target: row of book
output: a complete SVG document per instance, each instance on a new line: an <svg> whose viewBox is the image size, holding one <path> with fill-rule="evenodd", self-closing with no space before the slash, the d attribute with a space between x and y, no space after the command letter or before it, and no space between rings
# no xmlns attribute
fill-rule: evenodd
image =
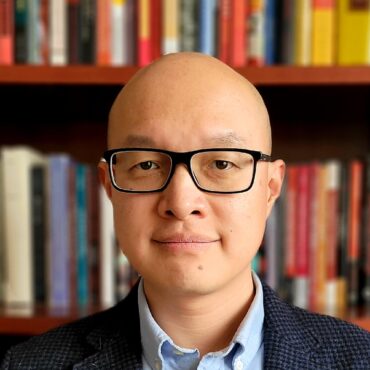
<svg viewBox="0 0 370 370"><path fill-rule="evenodd" d="M96 166L78 163L67 154L42 154L27 146L4 147L0 151L0 300L6 307L32 307L38 304L58 308L83 307L109 307L125 296L138 276L119 249L115 238L112 206L98 180ZM254 261L254 269L284 298L301 307L342 317L348 308L355 309L364 305L370 310L370 156L366 161L352 160L347 163L337 160L288 165L283 191L268 220L263 244Z"/></svg>
<svg viewBox="0 0 370 370"><path fill-rule="evenodd" d="M278 64L301 65L338 65L370 64L370 10L368 1L344 0L148 0L0 0L0 64L10 65L19 63L60 65L75 64L88 64L122 66L129 65L144 66L163 54L180 51L197 51L215 56L234 67L249 65L261 66Z"/></svg>
<svg viewBox="0 0 370 370"><path fill-rule="evenodd" d="M126 294L130 286L129 282L134 276L126 258L119 252L114 235L111 203L99 183L96 166L79 163L66 154L60 153L45 155L27 146L5 146L1 148L0 167L0 300L6 307L17 308L27 308L41 305L56 308L99 306L106 307L112 305Z"/></svg>
<svg viewBox="0 0 370 370"><path fill-rule="evenodd" d="M303 308L336 316L345 316L347 312L356 313L359 307L365 307L370 315L370 157L363 161L356 159L345 162L335 160L289 165L282 194L268 219L263 246L256 265L269 284L278 291L280 295L294 304Z"/></svg>

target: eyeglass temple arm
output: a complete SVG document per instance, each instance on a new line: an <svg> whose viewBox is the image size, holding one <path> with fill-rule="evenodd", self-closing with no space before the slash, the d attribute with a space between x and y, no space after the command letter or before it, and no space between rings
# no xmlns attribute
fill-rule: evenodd
<svg viewBox="0 0 370 370"><path fill-rule="evenodd" d="M261 152L261 157L260 159L261 161L270 162L272 161L272 157L269 155L262 153Z"/></svg>

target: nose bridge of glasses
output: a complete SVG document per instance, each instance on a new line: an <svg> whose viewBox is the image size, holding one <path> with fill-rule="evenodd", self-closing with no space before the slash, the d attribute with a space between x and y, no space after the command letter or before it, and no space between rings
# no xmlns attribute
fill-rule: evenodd
<svg viewBox="0 0 370 370"><path fill-rule="evenodd" d="M195 181L195 180L192 173L191 166L191 159L193 155L193 153L192 152L188 152L178 153L172 152L170 155L172 163L171 166L171 173L168 182L170 182L177 169L179 164L180 166L182 163L193 181Z"/></svg>

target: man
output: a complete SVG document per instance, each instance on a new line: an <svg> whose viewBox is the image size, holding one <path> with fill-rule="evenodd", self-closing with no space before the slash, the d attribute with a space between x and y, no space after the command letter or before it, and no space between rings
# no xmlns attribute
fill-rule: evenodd
<svg viewBox="0 0 370 370"><path fill-rule="evenodd" d="M252 369L370 369L370 334L352 325L327 317L311 314L282 302L251 270L251 262L261 243L267 218L280 192L284 174L284 164L282 160L271 161L271 137L268 113L262 99L254 87L230 68L214 58L195 53L180 53L165 56L138 73L119 94L110 112L108 136L108 150L99 166L102 182L113 205L116 233L120 247L142 278L126 299L111 309L47 333L9 351L1 369Z"/></svg>

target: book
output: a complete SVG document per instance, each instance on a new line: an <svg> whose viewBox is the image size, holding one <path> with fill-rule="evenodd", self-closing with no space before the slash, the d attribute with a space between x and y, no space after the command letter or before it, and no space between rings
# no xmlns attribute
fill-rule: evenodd
<svg viewBox="0 0 370 370"><path fill-rule="evenodd" d="M79 54L79 63L86 64L94 64L96 59L95 57L96 53L95 47L96 43L96 0L80 0L80 14L78 46Z"/></svg>
<svg viewBox="0 0 370 370"><path fill-rule="evenodd" d="M162 3L162 54L174 53L180 51L180 33L179 35L180 27L180 23L179 25L180 17L179 13L180 9L180 0L163 0Z"/></svg>
<svg viewBox="0 0 370 370"><path fill-rule="evenodd" d="M231 0L231 6L230 37L230 47L229 64L233 67L241 67L245 65L248 58L249 41L246 35L246 31L248 28L248 11L245 1Z"/></svg>
<svg viewBox="0 0 370 370"><path fill-rule="evenodd" d="M216 56L216 25L217 17L216 19L217 4L217 0L200 0L199 3L199 51L202 53L214 56Z"/></svg>
<svg viewBox="0 0 370 370"><path fill-rule="evenodd" d="M347 258L348 268L347 272L348 304L349 310L355 310L359 302L359 282L360 262L361 224L362 187L363 185L363 163L359 160L352 160L349 164L349 174L348 181L349 181L348 220Z"/></svg>
<svg viewBox="0 0 370 370"><path fill-rule="evenodd" d="M335 0L313 0L312 7L312 61L311 59L312 65L334 65L335 49L335 12L336 8L335 4Z"/></svg>
<svg viewBox="0 0 370 370"><path fill-rule="evenodd" d="M28 54L27 52L28 48L27 41L27 17L28 11L27 7L28 1L26 0L14 0L14 59L15 63L20 64L26 63Z"/></svg>
<svg viewBox="0 0 370 370"><path fill-rule="evenodd" d="M326 276L326 302L325 313L334 316L338 314L337 290L338 276L338 271L337 260L339 240L339 207L340 185L340 179L341 163L337 160L331 160L324 164L327 174L326 180L327 180L325 189L326 193L327 216L326 219L327 259Z"/></svg>
<svg viewBox="0 0 370 370"><path fill-rule="evenodd" d="M48 155L48 169L49 173L48 182L48 204L49 220L48 267L49 295L48 302L50 307L61 308L67 308L71 306L70 272L70 248L71 234L69 219L69 169L71 165L71 158L66 153Z"/></svg>
<svg viewBox="0 0 370 370"><path fill-rule="evenodd" d="M33 306L35 299L33 289L34 264L33 259L31 209L32 205L31 192L31 169L33 165L39 164L43 164L44 159L41 153L26 146L4 146L1 150L1 154L3 166L3 195L5 254L6 277L4 288L4 301L7 306L16 307L29 307Z"/></svg>
<svg viewBox="0 0 370 370"><path fill-rule="evenodd" d="M101 306L106 308L110 307L116 303L115 290L115 268L116 252L117 248L115 234L114 230L113 211L112 205L110 200L107 196L103 187L100 185L99 192L100 225L99 227L100 231L100 254L99 258L100 262L100 276Z"/></svg>
<svg viewBox="0 0 370 370"><path fill-rule="evenodd" d="M282 5L281 35L281 39L280 43L281 47L279 52L280 54L279 61L283 64L291 65L294 64L295 48L295 35L294 37L295 29L295 8L296 4L295 0L283 0Z"/></svg>
<svg viewBox="0 0 370 370"><path fill-rule="evenodd" d="M124 11L124 0L111 0L111 4L110 8L111 14L110 25L111 29L110 36L110 40L111 44L110 49L111 59L110 61L112 66L119 66L123 65L124 61L123 39Z"/></svg>
<svg viewBox="0 0 370 370"><path fill-rule="evenodd" d="M312 11L311 0L296 0L294 10L294 64L301 66L307 66L311 64L311 54L312 32Z"/></svg>
<svg viewBox="0 0 370 370"><path fill-rule="evenodd" d="M337 61L339 65L347 65L370 64L370 6L368 0L340 0L338 3L338 18L337 55Z"/></svg>
<svg viewBox="0 0 370 370"><path fill-rule="evenodd" d="M14 54L13 50L14 44L14 38L13 31L14 23L13 0L0 0L0 20L1 18L0 27L0 65L12 65L14 62Z"/></svg>
<svg viewBox="0 0 370 370"><path fill-rule="evenodd" d="M229 63L231 49L230 48L231 24L231 10L232 0L220 0L219 6L218 29L218 58L225 63Z"/></svg>
<svg viewBox="0 0 370 370"><path fill-rule="evenodd" d="M33 291L35 303L40 304L45 304L47 299L47 273L46 268L48 251L46 247L48 238L47 229L47 181L46 164L38 164L31 167L31 223L33 266Z"/></svg>
<svg viewBox="0 0 370 370"><path fill-rule="evenodd" d="M138 39L137 41L138 45L137 54L138 52L137 60L139 66L144 66L150 63L152 59L151 45L151 20L150 16L151 12L151 4L150 0L138 0L138 22L137 29Z"/></svg>
<svg viewBox="0 0 370 370"><path fill-rule="evenodd" d="M180 14L181 20L180 25L181 29L180 34L181 39L181 43L180 47L181 51L198 51L198 8L198 4L197 0L181 0L181 10Z"/></svg>
<svg viewBox="0 0 370 370"><path fill-rule="evenodd" d="M252 0L250 3L249 18L248 25L249 23L248 34L248 64L255 66L263 66L265 63L265 37L266 33L265 22L265 12L266 0Z"/></svg>
<svg viewBox="0 0 370 370"><path fill-rule="evenodd" d="M49 61L51 65L66 65L68 61L68 52L67 29L67 5L64 0L50 0L49 7L49 57Z"/></svg>
<svg viewBox="0 0 370 370"><path fill-rule="evenodd" d="M111 18L111 0L100 0L97 2L96 23L96 65L111 65L111 24L110 20Z"/></svg>

